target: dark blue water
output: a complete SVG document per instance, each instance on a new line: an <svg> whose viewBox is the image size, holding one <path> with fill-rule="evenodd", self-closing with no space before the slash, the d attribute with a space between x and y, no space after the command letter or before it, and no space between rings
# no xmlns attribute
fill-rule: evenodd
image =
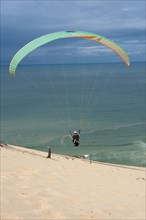
<svg viewBox="0 0 146 220"><path fill-rule="evenodd" d="M92 159L100 161L123 164L142 166L146 166L145 122L145 67L144 63L132 63L130 67L126 67L122 64L99 64L65 65L50 65L20 66L17 70L16 75L13 79L8 73L8 66L1 66L1 141L5 143L14 144L37 149L47 151L48 147L52 147L52 152L61 154L72 155L77 155L92 154ZM74 147L69 136L70 132L81 128L81 135L80 146L77 148Z"/></svg>

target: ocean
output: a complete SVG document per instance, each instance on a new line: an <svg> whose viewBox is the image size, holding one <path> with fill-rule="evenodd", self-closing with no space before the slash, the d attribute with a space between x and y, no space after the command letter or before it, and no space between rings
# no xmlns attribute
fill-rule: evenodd
<svg viewBox="0 0 146 220"><path fill-rule="evenodd" d="M112 63L108 64L81 64L35 65L19 65L15 77L11 77L8 72L8 66L1 66L1 142L35 149L47 152L49 146L53 153L76 156L90 155L86 159L91 158L96 161L135 166L146 166L146 151L145 128L146 123L145 116L145 88L146 84L145 77L145 63L132 63L128 68L122 63ZM70 138L70 132L81 129L80 143L79 147L74 147Z"/></svg>

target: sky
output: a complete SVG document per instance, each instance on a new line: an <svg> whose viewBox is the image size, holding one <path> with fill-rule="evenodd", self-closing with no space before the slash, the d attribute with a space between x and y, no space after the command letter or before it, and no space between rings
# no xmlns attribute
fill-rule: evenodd
<svg viewBox="0 0 146 220"><path fill-rule="evenodd" d="M29 42L40 36L54 32L70 30L86 31L101 35L110 39L121 46L128 54L131 62L141 62L145 61L145 4L145 0L81 0L49 0L24 0L26 1L20 0L1 0L1 20L0 18L1 26L0 44L1 56L0 61L2 65L9 64L15 53L22 47ZM24 64L43 64L66 63L85 63L108 62L121 62L120 58L112 51L99 43L83 39L63 39L61 40L54 41L37 49L24 58L22 62Z"/></svg>

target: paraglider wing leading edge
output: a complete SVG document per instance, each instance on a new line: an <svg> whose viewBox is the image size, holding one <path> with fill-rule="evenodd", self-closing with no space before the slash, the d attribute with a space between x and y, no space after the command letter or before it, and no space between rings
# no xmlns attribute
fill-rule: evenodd
<svg viewBox="0 0 146 220"><path fill-rule="evenodd" d="M129 56L128 55L120 46L109 39L99 35L92 33L88 32L76 31L64 31L62 32L58 32L45 35L35 39L27 44L18 51L14 56L10 64L9 68L9 72L11 76L14 76L18 65L25 56L26 56L34 50L41 46L54 40L65 38L82 38L92 40L102 44L111 49L122 59L127 66L131 65L130 64Z"/></svg>

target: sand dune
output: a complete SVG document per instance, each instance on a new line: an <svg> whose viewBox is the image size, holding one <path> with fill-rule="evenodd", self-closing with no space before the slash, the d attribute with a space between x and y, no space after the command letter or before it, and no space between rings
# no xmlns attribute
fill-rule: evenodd
<svg viewBox="0 0 146 220"><path fill-rule="evenodd" d="M47 153L10 145L1 145L1 219L27 220L68 219L82 219L123 220L142 220L146 219L145 201L146 173L146 168L140 167L131 167L100 163L91 163L86 160L53 154L51 159L47 158Z"/></svg>

